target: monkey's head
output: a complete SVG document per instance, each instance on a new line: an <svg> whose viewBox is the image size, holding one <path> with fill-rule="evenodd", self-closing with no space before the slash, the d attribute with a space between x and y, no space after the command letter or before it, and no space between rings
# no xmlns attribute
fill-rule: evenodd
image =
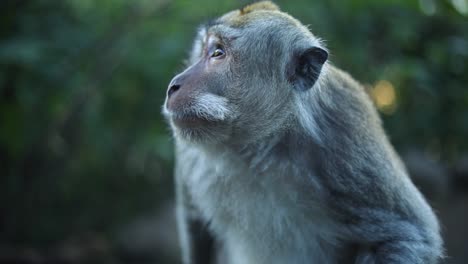
<svg viewBox="0 0 468 264"><path fill-rule="evenodd" d="M327 60L328 54L322 46L319 40L312 35L307 28L294 18L280 11L278 7L269 1L256 3L228 13L200 28L189 59L187 69L173 78L169 85L163 111L172 126L176 137L194 142L244 144L255 141L287 129L293 119L297 108L295 98L304 97L316 86L321 75L322 67Z"/></svg>

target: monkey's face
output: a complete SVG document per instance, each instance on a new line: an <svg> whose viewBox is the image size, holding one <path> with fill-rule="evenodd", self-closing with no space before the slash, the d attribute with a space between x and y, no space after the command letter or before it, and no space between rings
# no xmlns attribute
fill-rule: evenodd
<svg viewBox="0 0 468 264"><path fill-rule="evenodd" d="M214 34L204 36L203 46L199 47L198 56L187 69L173 78L169 85L164 110L165 115L169 120L176 135L186 139L200 141L219 141L226 138L230 133L231 128L230 125L235 118L236 110L235 106L226 95L226 89L233 81L232 71L231 67L233 58L225 44L220 37Z"/></svg>
<svg viewBox="0 0 468 264"><path fill-rule="evenodd" d="M317 79L327 54L324 50L317 47L317 40L295 19L277 10L256 10L251 8L248 12L240 10L231 12L201 28L194 44L187 69L173 78L168 87L164 113L172 126L175 136L187 140L199 142L228 142L232 144L243 144L258 140L274 133L287 125L294 112L294 93L303 93L311 87Z"/></svg>

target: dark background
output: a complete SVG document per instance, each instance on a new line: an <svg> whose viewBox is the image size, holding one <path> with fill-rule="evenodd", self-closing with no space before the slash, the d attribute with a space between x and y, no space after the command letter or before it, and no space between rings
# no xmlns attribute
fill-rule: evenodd
<svg viewBox="0 0 468 264"><path fill-rule="evenodd" d="M168 82L182 67L182 63L190 48L197 24L243 5L248 1L90 0L47 1L43 0L2 0L0 4L0 263L178 263L177 239L173 214L173 188L172 179L173 153L170 132L160 113ZM468 258L468 27L468 4L466 0L377 0L287 1L276 1L282 9L309 25L311 30L326 41L334 64L350 73L370 90L378 107L391 140L407 164L414 180L430 200L441 220L447 248L447 263L465 263Z"/></svg>

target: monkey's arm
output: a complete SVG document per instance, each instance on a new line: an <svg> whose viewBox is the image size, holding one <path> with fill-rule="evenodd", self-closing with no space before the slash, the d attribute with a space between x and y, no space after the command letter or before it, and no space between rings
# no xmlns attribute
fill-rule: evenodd
<svg viewBox="0 0 468 264"><path fill-rule="evenodd" d="M208 223L202 216L199 210L192 199L187 181L194 173L206 173L196 171L195 167L199 161L196 155L187 151L179 146L177 146L176 167L175 175L176 193L176 205L178 232L180 241L183 264L207 264L214 263L215 251L215 242L213 237L208 228Z"/></svg>
<svg viewBox="0 0 468 264"><path fill-rule="evenodd" d="M326 187L330 193L329 205L343 229L341 233L348 234L348 241L357 248L355 264L437 264L442 254L442 246L437 219L427 203L405 173L400 174L398 169L379 162L371 157L358 161L353 161L352 157L346 158L333 161L334 165L328 169L336 178L326 181ZM385 162L391 162L391 159L384 159ZM350 166L351 162L354 167Z"/></svg>
<svg viewBox="0 0 468 264"><path fill-rule="evenodd" d="M360 206L352 209L354 214L359 214L359 220L349 226L350 230L359 241L359 249L357 253L356 264L398 264L410 263L417 264L432 264L439 263L441 255L441 241L436 220L425 204L415 202L414 206L420 206L420 208L412 208L417 211L413 213L407 212L397 212L401 209L387 208L381 208ZM398 201L395 203L403 203L395 207L406 206L413 207L413 205L403 204L405 201ZM421 199L412 195L412 197L403 197L400 199L412 198Z"/></svg>
<svg viewBox="0 0 468 264"><path fill-rule="evenodd" d="M184 264L206 264L213 263L214 255L214 240L207 227L207 223L202 219L199 213L193 205L192 205L186 189L182 183L177 180L176 192L177 204L177 221L183 261Z"/></svg>

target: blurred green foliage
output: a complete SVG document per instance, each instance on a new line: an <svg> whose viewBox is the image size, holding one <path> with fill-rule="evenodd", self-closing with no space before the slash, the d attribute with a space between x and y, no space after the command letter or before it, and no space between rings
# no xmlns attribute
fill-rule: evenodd
<svg viewBox="0 0 468 264"><path fill-rule="evenodd" d="M112 235L121 225L136 216L158 207L160 202L172 196L172 145L169 131L160 113L167 85L172 76L182 69L182 62L188 51L197 25L207 19L243 5L247 1L91 0L2 0L0 6L0 244L25 245L37 247L47 247L79 233L92 231ZM297 1L276 1L282 9L309 25L313 32L325 40L331 52L331 61L371 88L380 80L390 81L396 90L397 99L395 112L382 115L388 132L397 148L416 147L429 151L449 163L468 150L468 23L466 6L452 4L459 1L357 0Z"/></svg>

